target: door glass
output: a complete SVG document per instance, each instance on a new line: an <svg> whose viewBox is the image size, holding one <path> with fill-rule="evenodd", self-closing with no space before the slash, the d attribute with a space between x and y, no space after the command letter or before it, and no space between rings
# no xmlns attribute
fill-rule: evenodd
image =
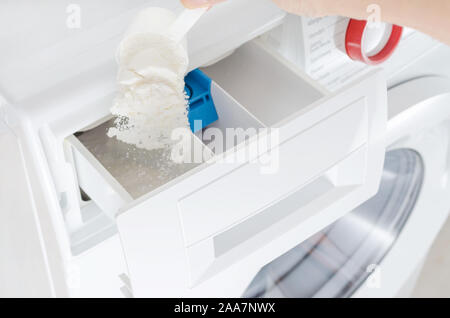
<svg viewBox="0 0 450 318"><path fill-rule="evenodd" d="M271 263L262 268L245 292L243 297L288 297L292 298L311 297L348 297L352 295L381 261L395 242L413 209L420 192L423 179L424 169L422 159L416 151L406 149L392 151L387 153L380 189L377 195L322 231L294 248Z"/></svg>

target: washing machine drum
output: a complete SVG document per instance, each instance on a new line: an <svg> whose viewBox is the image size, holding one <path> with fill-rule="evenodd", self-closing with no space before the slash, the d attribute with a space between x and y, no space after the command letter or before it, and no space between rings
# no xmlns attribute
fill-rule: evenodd
<svg viewBox="0 0 450 318"><path fill-rule="evenodd" d="M349 297L362 285L388 252L395 242L413 209L420 192L424 174L424 167L421 157L416 151L406 149L392 151L387 153L380 189L376 196L311 238L297 246L271 263L262 268L245 292L244 297L289 297L293 298L310 297Z"/></svg>

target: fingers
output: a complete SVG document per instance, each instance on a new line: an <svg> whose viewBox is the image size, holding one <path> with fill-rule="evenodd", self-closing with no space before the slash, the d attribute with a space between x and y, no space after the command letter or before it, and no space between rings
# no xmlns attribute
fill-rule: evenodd
<svg viewBox="0 0 450 318"><path fill-rule="evenodd" d="M187 8L193 9L196 8L205 7L209 6L222 2L227 1L225 0L181 0L182 4Z"/></svg>
<svg viewBox="0 0 450 318"><path fill-rule="evenodd" d="M330 15L334 13L333 9L337 0L273 0L279 7L291 13L299 15L314 16L314 17L321 16ZM353 0L356 1L362 1L360 0Z"/></svg>

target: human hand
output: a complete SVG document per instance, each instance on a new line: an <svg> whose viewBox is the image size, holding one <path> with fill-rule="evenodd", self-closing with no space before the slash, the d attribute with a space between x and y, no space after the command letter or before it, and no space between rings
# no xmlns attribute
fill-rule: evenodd
<svg viewBox="0 0 450 318"><path fill-rule="evenodd" d="M222 2L226 1L224 0L181 0L182 4L187 8L192 9L196 8L212 6L213 5Z"/></svg>
<svg viewBox="0 0 450 318"><path fill-rule="evenodd" d="M335 0L271 0L275 3L281 8L286 11L295 14L300 15L317 17L320 16L330 15L335 13L333 9L334 7Z"/></svg>
<svg viewBox="0 0 450 318"><path fill-rule="evenodd" d="M334 0L271 0L275 3L281 8L288 12L300 15L318 16L330 14L329 10L330 6ZM210 6L227 0L181 0L183 5L188 8L196 8Z"/></svg>

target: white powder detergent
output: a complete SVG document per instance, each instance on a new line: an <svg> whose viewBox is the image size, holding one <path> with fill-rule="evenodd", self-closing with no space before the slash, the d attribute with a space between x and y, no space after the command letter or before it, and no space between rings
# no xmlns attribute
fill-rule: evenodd
<svg viewBox="0 0 450 318"><path fill-rule="evenodd" d="M168 10L160 8L149 8L141 12L132 24L121 44L118 51L119 69L118 81L119 89L111 111L116 117L115 126L109 129L108 136L143 149L151 150L171 147L176 141L171 138L174 129L181 128L188 128L187 108L188 104L184 89L184 77L188 67L188 57L185 42L179 43L173 39L167 31L176 18L175 14Z"/></svg>

